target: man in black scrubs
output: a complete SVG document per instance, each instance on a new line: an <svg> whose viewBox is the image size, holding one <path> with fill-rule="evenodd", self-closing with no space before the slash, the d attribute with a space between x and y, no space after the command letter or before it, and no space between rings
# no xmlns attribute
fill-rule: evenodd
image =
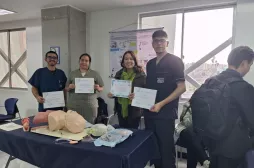
<svg viewBox="0 0 254 168"><path fill-rule="evenodd" d="M38 109L39 112L44 112L47 110L63 110L63 107L56 108L50 109L44 109L43 104L45 100L42 96L43 91L44 92L63 91L65 87L67 80L67 78L65 74L62 70L56 68L56 65L58 61L58 57L57 53L53 51L48 51L45 56L45 60L48 64L47 67L37 69L28 82L32 85L32 92L39 104Z"/></svg>
<svg viewBox="0 0 254 168"><path fill-rule="evenodd" d="M146 84L148 89L152 89L157 90L156 100L155 104L151 109L144 112L145 122L146 129L151 130L155 133L161 157L161 159L154 162L156 168L175 168L175 149L174 140L173 136L175 128L175 120L178 116L178 103L180 95L185 92L186 88L185 86L184 71L184 65L181 59L178 57L168 53L166 50L168 46L168 37L166 32L162 30L158 30L152 35L153 40L152 44L157 56L156 58L150 60L147 64L147 75Z"/></svg>

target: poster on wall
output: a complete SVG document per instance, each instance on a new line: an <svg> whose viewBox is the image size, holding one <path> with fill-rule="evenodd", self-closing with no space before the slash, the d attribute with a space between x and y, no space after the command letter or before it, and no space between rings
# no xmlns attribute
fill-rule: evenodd
<svg viewBox="0 0 254 168"><path fill-rule="evenodd" d="M51 46L50 49L50 51L52 51L56 52L58 56L58 60L57 64L60 64L60 47L58 46Z"/></svg>
<svg viewBox="0 0 254 168"><path fill-rule="evenodd" d="M146 70L146 65L149 60L156 57L156 54L152 46L152 34L156 31L160 29L148 29L149 30L139 31L137 33L137 48L138 46L137 56L139 63L139 64L143 66L144 70ZM161 29L163 28L159 28Z"/></svg>
<svg viewBox="0 0 254 168"><path fill-rule="evenodd" d="M110 77L114 77L116 72L120 70L122 68L121 65L121 61L124 53L129 50L133 51L136 55L139 63L141 65L145 68L148 61L156 56L156 55L152 47L152 35L156 30L163 29L161 28L158 28L154 29L134 30L129 31L125 31L111 32L110 35Z"/></svg>

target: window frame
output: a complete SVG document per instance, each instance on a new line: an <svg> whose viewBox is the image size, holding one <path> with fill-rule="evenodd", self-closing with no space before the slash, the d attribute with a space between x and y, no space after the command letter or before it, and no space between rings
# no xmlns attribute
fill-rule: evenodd
<svg viewBox="0 0 254 168"><path fill-rule="evenodd" d="M212 10L229 8L233 8L233 20L232 33L232 37L212 51L218 51L218 48L221 48L221 46L225 46L229 43L231 44L233 49L235 46L235 23L236 13L237 3L235 2L230 2L228 3L216 4L205 6L192 7L182 8L167 10L157 11L145 13L139 13L138 18L138 28L142 30L142 19L148 17L162 16L165 15L182 14L182 23L181 42L181 59L183 59L184 44L184 37L185 19L185 14L190 12L194 12ZM195 80L188 75L188 73L186 75L186 69L185 71L185 77L189 83L196 87L200 86ZM209 57L209 54L201 58L201 60L199 60L194 64L198 64L190 69L196 70L199 66L197 66L201 61L203 65L207 60L205 62L205 57ZM187 101L190 99L188 98L182 98L181 96L180 101ZM187 73L190 70L188 69L187 69ZM219 51L220 52L223 50ZM216 55L215 53L214 56Z"/></svg>
<svg viewBox="0 0 254 168"><path fill-rule="evenodd" d="M18 68L20 65L16 67L12 67L16 64L12 64L11 53L11 46L10 42L11 42L10 36L11 32L24 31L26 31L26 28L16 28L14 29L6 29L0 30L0 33L7 33L7 37L8 53L7 52L8 59L7 64L8 62L8 70L7 74L9 73L8 77L9 83L9 87L6 87L0 86L0 89L13 90L23 90L27 91L28 89L28 82L23 75L18 73ZM12 75L15 71L17 74L23 81L27 86L27 88L13 87L12 86ZM21 59L22 62L21 63L25 60L27 59L27 47L25 51L24 52L25 56L26 57ZM1 79L0 82L1 83L3 79ZM15 69L14 71L12 69L14 68ZM3 57L1 54L0 56ZM15 62L17 63L19 61ZM13 71L13 73L11 73L12 71Z"/></svg>
<svg viewBox="0 0 254 168"><path fill-rule="evenodd" d="M181 13L195 12L209 10L221 9L234 7L232 8L236 9L237 5L237 3L235 2L228 2L230 3L226 3L210 5L194 7L190 7L182 8L172 9L157 11L152 12L140 13L138 14L139 28L142 29L142 18L147 17L159 16L166 15Z"/></svg>

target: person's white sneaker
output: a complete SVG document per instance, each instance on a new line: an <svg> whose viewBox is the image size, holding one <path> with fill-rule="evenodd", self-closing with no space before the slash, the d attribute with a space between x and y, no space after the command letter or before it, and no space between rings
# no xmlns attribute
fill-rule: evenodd
<svg viewBox="0 0 254 168"><path fill-rule="evenodd" d="M210 162L209 160L205 160L203 163L203 167L205 168L209 168Z"/></svg>

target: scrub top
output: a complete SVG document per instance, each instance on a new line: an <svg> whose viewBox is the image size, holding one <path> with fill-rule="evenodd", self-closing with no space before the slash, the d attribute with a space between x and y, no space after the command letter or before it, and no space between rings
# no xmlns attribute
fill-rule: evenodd
<svg viewBox="0 0 254 168"><path fill-rule="evenodd" d="M35 72L32 76L28 82L34 87L38 89L38 92L41 97L42 95L42 93L45 92L60 91L64 90L66 82L67 82L67 78L63 70L57 69L54 71L50 71L46 66L45 68L41 68L35 71ZM43 108L43 104L39 103L39 107L38 108L39 112L43 112L50 109L45 109ZM55 110L64 109L62 108L56 108L52 109L49 110Z"/></svg>
<svg viewBox="0 0 254 168"><path fill-rule="evenodd" d="M181 59L178 57L171 54L166 54L156 65L156 59L158 58L151 59L147 64L147 69L146 88L151 89L157 90L156 102L154 103L157 103L163 100L169 96L177 87L177 83L185 80L184 77L184 65ZM158 113L154 113L147 110L146 109L144 113L145 117L151 117L159 119L177 119L178 115L177 114L179 98L178 98L161 108L161 109Z"/></svg>
<svg viewBox="0 0 254 168"><path fill-rule="evenodd" d="M68 108L71 109L77 109L77 107L81 107L79 108L83 110L80 111L81 114L81 111L85 111L84 107L89 107L90 110L90 107L97 108L98 106L97 94L95 90L94 93L75 93L75 89L73 89L69 91ZM96 71L89 69L85 75L83 76L79 69L78 69L71 72L70 77L68 80L68 85L71 84L75 84L75 78L94 78L95 84L97 84L101 87L105 86L104 85L103 81L100 75Z"/></svg>

